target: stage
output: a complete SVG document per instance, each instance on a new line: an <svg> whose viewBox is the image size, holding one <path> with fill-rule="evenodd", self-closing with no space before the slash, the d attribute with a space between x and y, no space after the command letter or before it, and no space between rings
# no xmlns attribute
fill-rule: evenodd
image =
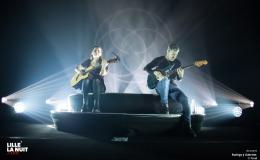
<svg viewBox="0 0 260 160"><path fill-rule="evenodd" d="M63 158L98 159L188 159L192 158L207 159L218 158L237 159L237 155L258 151L259 149L259 127L255 126L235 125L228 125L229 121L225 121L226 125L209 125L207 115L197 114L191 114L192 121L191 126L198 136L197 138L186 137L183 133L180 126L182 115L178 104L170 102L170 110L171 114L159 114L157 109L160 105L158 96L149 94L108 94L102 94L101 99L101 113L84 112L52 111L48 111L45 115L47 121L41 121L27 113L15 113L9 106L1 106L1 146L6 146L6 144L18 143L27 149L26 152L16 153L8 152L8 148L1 147L1 156L9 158ZM238 119L232 119L238 123ZM256 158L256 156L250 156L250 158ZM248 111L245 115L250 115Z"/></svg>
<svg viewBox="0 0 260 160"><path fill-rule="evenodd" d="M115 113L75 113L57 112L59 113L51 113L55 123L41 123L21 114L17 114L5 119L1 119L0 131L1 141L1 156L13 159L27 158L40 159L67 158L90 159L188 159L192 158L199 159L213 159L217 158L230 159L237 159L236 154L243 154L248 153L248 150L259 151L259 128L254 127L232 126L220 127L222 126L200 126L197 138L190 138L180 134L177 127L172 130L168 129L177 125L180 119L180 115L176 114L169 115L157 114L137 114ZM5 147L7 143L21 143L22 147L28 147L27 152L14 155L10 155L7 151ZM249 156L255 159L256 156ZM65 117L61 122L57 122ZM193 116L193 120L197 118Z"/></svg>
<svg viewBox="0 0 260 160"><path fill-rule="evenodd" d="M89 137L58 131L54 127L53 125L15 122L4 126L1 124L1 146L6 146L6 143L15 142L22 142L22 147L28 147L28 152L15 155L8 155L4 147L1 148L1 155L7 158L15 159L26 158L42 159L51 158L68 158L91 159L188 159L192 158L207 159L238 159L232 154L241 153L239 154L247 153L247 150L255 150L259 151L259 134L256 132L257 128L231 127L202 127L201 131L197 138L193 139L169 134L156 135L146 135L122 137L111 137L108 139L100 137ZM240 159L245 159L248 157L244 157Z"/></svg>

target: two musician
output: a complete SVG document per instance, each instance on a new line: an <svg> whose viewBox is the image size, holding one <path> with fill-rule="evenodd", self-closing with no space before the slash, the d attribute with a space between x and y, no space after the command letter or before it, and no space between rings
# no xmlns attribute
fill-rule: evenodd
<svg viewBox="0 0 260 160"><path fill-rule="evenodd" d="M182 104L183 111L182 126L184 131L190 136L195 137L196 135L191 128L191 112L187 96L179 89L175 83L176 80L181 80L184 75L184 70L181 65L181 62L177 59L180 49L176 44L170 44L166 52L166 55L158 57L153 60L144 67L144 70L148 72L150 76L151 75L155 76L157 81L154 87L156 91L160 96L162 108L162 113L169 114L169 110L168 97L172 98L174 101ZM88 111L96 112L100 112L99 99L100 101L100 94L105 92L106 88L104 82L104 77L107 73L108 63L102 56L103 51L101 47L97 46L92 50L90 58L85 61L77 67L75 71L80 75L85 75L87 72L87 76L82 80L80 84L84 99L84 108ZM94 93L94 107L90 109L88 93ZM193 65L199 67L208 63L207 61L202 63L198 62ZM166 74L171 72L172 70L172 74ZM76 77L76 82L78 77Z"/></svg>

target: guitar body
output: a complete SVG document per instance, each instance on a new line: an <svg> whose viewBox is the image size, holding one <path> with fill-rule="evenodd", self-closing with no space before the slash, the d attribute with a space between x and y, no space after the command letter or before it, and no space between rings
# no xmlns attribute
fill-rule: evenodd
<svg viewBox="0 0 260 160"><path fill-rule="evenodd" d="M82 75L78 73L75 73L73 77L72 78L70 83L73 88L78 88L76 86L84 79L88 78L89 74L89 73L84 74Z"/></svg>
<svg viewBox="0 0 260 160"><path fill-rule="evenodd" d="M72 78L70 82L71 87L75 88L75 89L79 88L79 85L81 81L87 78L89 78L90 75L91 77L91 71L92 71L99 68L100 67L102 66L95 66L97 67L91 66L88 67L82 70L86 73L82 74L76 72ZM109 64L114 63L119 61L120 59L117 55L115 58L111 59L110 59L106 62Z"/></svg>
<svg viewBox="0 0 260 160"><path fill-rule="evenodd" d="M157 84L158 84L159 80L157 80L157 77L153 74L149 74L147 78L147 85L149 89L152 89L156 88Z"/></svg>

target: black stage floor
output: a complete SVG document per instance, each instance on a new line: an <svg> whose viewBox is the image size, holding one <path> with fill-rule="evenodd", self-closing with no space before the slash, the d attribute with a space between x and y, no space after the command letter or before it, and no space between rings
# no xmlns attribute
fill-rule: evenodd
<svg viewBox="0 0 260 160"><path fill-rule="evenodd" d="M53 125L44 124L11 122L2 124L0 133L1 139L1 157L11 159L25 159L29 158L36 159L54 159L61 158L70 159L74 158L81 159L199 159L259 159L259 135L256 128L234 127L203 127L195 139L184 137L180 135L163 134L159 135L148 135L121 137L102 137L96 138L76 135L59 131L56 130ZM6 143L17 143L22 141L22 147L28 147L28 152L15 155L8 155L6 148Z"/></svg>

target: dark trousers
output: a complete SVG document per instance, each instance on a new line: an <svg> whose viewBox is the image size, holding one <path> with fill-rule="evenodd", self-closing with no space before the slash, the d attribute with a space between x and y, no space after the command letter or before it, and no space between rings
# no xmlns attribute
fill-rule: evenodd
<svg viewBox="0 0 260 160"><path fill-rule="evenodd" d="M100 94L105 92L105 88L104 83L102 80L93 78L94 79L87 79L83 80L82 84L83 100L83 111L93 111L91 110L96 109L100 110ZM93 93L93 95L92 97L88 94L91 93Z"/></svg>

